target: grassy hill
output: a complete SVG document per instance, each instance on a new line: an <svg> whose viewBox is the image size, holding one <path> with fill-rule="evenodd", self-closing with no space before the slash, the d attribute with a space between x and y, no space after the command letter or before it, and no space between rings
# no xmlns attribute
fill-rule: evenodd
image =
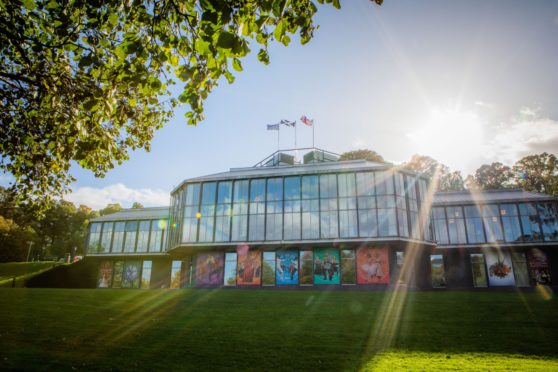
<svg viewBox="0 0 558 372"><path fill-rule="evenodd" d="M532 293L498 292L402 292L251 290L149 290L23 289L0 289L0 369L157 370L320 370L394 370L407 369L430 370L558 370L558 300L546 291Z"/></svg>
<svg viewBox="0 0 558 372"><path fill-rule="evenodd" d="M14 275L16 278L16 286L21 287L26 280L36 275L49 270L56 266L60 265L59 263L51 261L46 261L42 262L20 262L0 263L0 287L11 287Z"/></svg>

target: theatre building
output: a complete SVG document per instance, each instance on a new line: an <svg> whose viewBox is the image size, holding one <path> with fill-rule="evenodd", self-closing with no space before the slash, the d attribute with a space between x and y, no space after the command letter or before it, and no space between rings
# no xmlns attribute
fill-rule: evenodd
<svg viewBox="0 0 558 372"><path fill-rule="evenodd" d="M479 192L455 192L433 193L427 179L396 166L360 160L340 161L332 154L314 149L297 163L292 155L277 152L255 166L185 180L171 192L171 206L125 210L91 220L86 257L98 265L98 288L264 287L304 288L359 287L370 290L400 287L423 289L446 289L551 286L556 283L558 236L557 199L550 196L510 189Z"/></svg>

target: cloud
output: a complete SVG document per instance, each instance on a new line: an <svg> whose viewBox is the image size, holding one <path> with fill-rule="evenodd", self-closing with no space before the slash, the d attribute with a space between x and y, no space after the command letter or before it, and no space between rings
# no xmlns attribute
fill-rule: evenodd
<svg viewBox="0 0 558 372"><path fill-rule="evenodd" d="M558 154L558 121L548 118L540 118L537 110L525 108L521 110L518 118L507 124L502 124L498 127L494 136L487 144L487 149L486 154L489 159L511 165L524 156L546 152Z"/></svg>
<svg viewBox="0 0 558 372"><path fill-rule="evenodd" d="M70 201L77 205L84 204L96 210L104 208L107 204L116 203L120 203L123 207L127 208L131 207L134 202L138 202L142 204L146 207L155 206L167 206L169 203L170 193L164 190L147 188L141 189L132 189L121 183L100 188L86 187L80 187L64 197L65 200Z"/></svg>

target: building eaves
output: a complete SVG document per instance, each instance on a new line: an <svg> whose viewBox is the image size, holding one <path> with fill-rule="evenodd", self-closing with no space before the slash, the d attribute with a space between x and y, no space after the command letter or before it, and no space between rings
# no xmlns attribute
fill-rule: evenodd
<svg viewBox="0 0 558 372"><path fill-rule="evenodd" d="M269 167L260 167L232 168L227 172L218 173L187 179L174 188L170 193L173 194L187 183L217 181L258 178L276 176L284 176L314 174L325 174L335 172L344 172L370 170L377 170L400 169L401 171L414 176L420 176L413 172L388 163L379 163L362 160L351 160L349 161L342 161L306 164L288 165L284 165Z"/></svg>
<svg viewBox="0 0 558 372"><path fill-rule="evenodd" d="M552 196L544 194L525 191L520 189L500 189L496 190L489 190L476 192L463 191L438 192L434 194L433 206L448 205L473 204L483 204L509 202L521 202L554 201L557 199Z"/></svg>
<svg viewBox="0 0 558 372"><path fill-rule="evenodd" d="M135 220L158 219L164 219L168 218L169 212L169 207L152 207L149 208L124 209L120 211L110 214L91 219L91 222L118 221Z"/></svg>

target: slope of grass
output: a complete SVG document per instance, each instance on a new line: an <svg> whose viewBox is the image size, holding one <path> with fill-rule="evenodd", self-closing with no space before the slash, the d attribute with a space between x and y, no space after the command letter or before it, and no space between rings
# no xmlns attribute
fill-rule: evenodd
<svg viewBox="0 0 558 372"><path fill-rule="evenodd" d="M47 271L60 264L53 261L45 261L41 262L20 262L0 263L0 287L11 287L14 275L16 278L16 286L21 287L26 280L40 273Z"/></svg>
<svg viewBox="0 0 558 372"><path fill-rule="evenodd" d="M0 368L47 370L57 369L182 370L390 370L407 369L430 370L440 369L515 370L558 370L558 301L547 293L392 292L218 290L79 290L57 289L2 289L0 293Z"/></svg>

